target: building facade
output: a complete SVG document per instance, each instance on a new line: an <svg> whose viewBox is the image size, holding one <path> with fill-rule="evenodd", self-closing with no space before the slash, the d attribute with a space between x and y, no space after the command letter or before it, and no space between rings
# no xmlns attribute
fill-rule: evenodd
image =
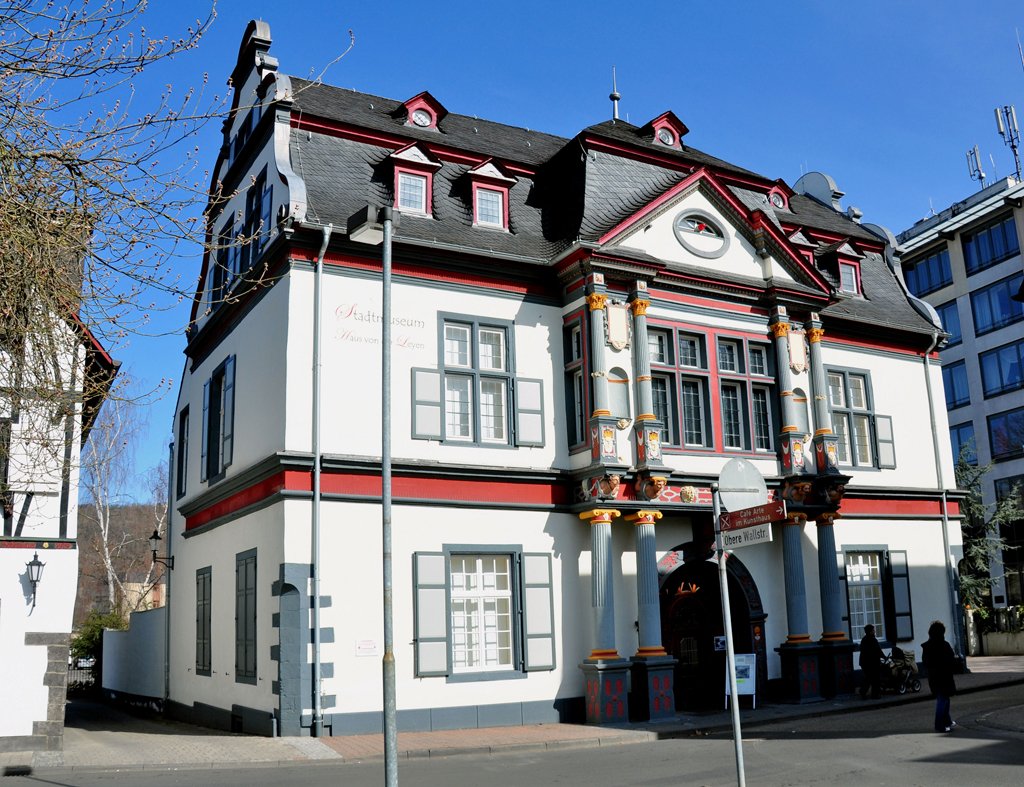
<svg viewBox="0 0 1024 787"><path fill-rule="evenodd" d="M399 729L451 728L583 718L599 723L671 715L678 708L721 707L725 677L724 628L714 555L712 487L729 460L744 459L788 512L768 529L772 540L735 548L726 562L736 650L752 659L757 690L807 700L851 690L853 643L870 621L887 643L913 646L933 619L956 621L953 569L960 543L947 429L934 351L940 330L899 286L886 236L843 213L830 178L809 175L795 189L689 147L684 122L668 111L640 127L616 120L588 127L571 140L449 112L430 92L400 102L287 77L271 54L269 26L253 21L244 36L232 77L236 99L215 169L210 229L174 425L168 710L192 721L267 734L353 733L380 730L382 631L382 255L379 205L393 209L391 305L394 621Z"/></svg>
<svg viewBox="0 0 1024 787"><path fill-rule="evenodd" d="M1022 288L1021 225L1024 220L1024 185L1008 176L931 217L922 220L898 235L903 273L909 291L934 306L949 337L940 354L953 457L957 458L964 447L970 459L993 467L983 480L983 502L990 507L1024 485L1024 383L1021 360L1024 355L1024 304L1016 299ZM996 608L1023 604L1022 581L1024 577L1024 521L1006 527L1001 534L1014 549L1005 551L992 565L992 603Z"/></svg>
<svg viewBox="0 0 1024 787"><path fill-rule="evenodd" d="M0 688L0 751L58 750L62 749L69 648L78 580L77 522L79 455L90 426L118 368L84 325L71 315L50 335L46 353L31 346L32 338L0 336L0 500L4 530L0 539L0 649L6 677ZM47 358L54 366L44 371L33 366L32 359Z"/></svg>

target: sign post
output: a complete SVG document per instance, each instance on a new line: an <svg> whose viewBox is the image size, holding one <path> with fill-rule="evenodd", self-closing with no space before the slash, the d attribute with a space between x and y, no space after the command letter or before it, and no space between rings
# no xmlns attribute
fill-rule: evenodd
<svg viewBox="0 0 1024 787"><path fill-rule="evenodd" d="M719 483L712 485L713 511L724 627L726 638L728 692L734 700L731 704L738 787L745 787L745 777L739 709L739 704L736 700L737 688L735 654L731 621L731 612L727 582L726 555L722 526L722 501L732 511L767 505L768 498L766 485L759 471L747 460L735 458L725 464L719 478ZM768 529L770 541L770 525Z"/></svg>
<svg viewBox="0 0 1024 787"><path fill-rule="evenodd" d="M737 695L735 657L731 619L731 611L727 581L726 557L720 525L721 506L719 488L718 484L712 484L713 512L715 526L723 620L726 638L727 670L729 693L734 699ZM745 787L745 778L739 710L739 703L735 701L730 704L734 738L734 744L738 787Z"/></svg>

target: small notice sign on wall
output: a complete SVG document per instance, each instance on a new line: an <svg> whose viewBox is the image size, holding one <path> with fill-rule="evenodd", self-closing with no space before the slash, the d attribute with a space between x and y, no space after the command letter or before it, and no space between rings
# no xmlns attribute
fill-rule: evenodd
<svg viewBox="0 0 1024 787"><path fill-rule="evenodd" d="M357 640L355 643L355 653L356 657L377 657L381 656L378 641L367 638L366 640Z"/></svg>

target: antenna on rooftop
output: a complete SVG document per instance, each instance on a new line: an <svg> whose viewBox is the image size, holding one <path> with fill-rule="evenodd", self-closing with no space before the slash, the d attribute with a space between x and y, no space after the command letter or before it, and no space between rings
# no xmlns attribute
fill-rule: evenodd
<svg viewBox="0 0 1024 787"><path fill-rule="evenodd" d="M1020 37L1018 29L1014 29L1017 37L1018 49L1019 55L1021 60L1022 70L1024 70L1024 49L1022 49Z"/></svg>
<svg viewBox="0 0 1024 787"><path fill-rule="evenodd" d="M1000 108L995 108L995 114L998 132L1006 145L1010 147L1013 154L1017 181L1021 181L1021 168L1018 150L1020 134L1014 105L1007 105Z"/></svg>
<svg viewBox="0 0 1024 787"><path fill-rule="evenodd" d="M613 68L613 86L612 91L609 97L612 102L613 108L613 120L619 120L619 112L618 103L621 98L621 94L617 91L616 78L616 70L614 65Z"/></svg>
<svg viewBox="0 0 1024 787"><path fill-rule="evenodd" d="M979 148L976 144L973 148L968 150L966 154L967 163L969 174L972 180L979 180L983 189L985 187L986 173L981 169Z"/></svg>

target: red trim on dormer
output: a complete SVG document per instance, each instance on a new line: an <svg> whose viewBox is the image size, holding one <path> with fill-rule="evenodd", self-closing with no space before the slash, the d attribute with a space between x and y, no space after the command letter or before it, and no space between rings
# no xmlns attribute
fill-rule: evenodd
<svg viewBox="0 0 1024 787"><path fill-rule="evenodd" d="M648 122L641 130L642 135L650 135L657 144L666 144L658 138L659 129L667 129L673 134L673 143L669 147L678 150L682 147L682 137L686 135L690 129L671 111L667 111Z"/></svg>
<svg viewBox="0 0 1024 787"><path fill-rule="evenodd" d="M473 219L474 225L488 228L508 230L509 226L509 187L489 179L487 182L472 182L472 197ZM501 224L486 223L480 222L478 212L478 192L481 190L495 192L501 195L502 203L502 215Z"/></svg>
<svg viewBox="0 0 1024 787"><path fill-rule="evenodd" d="M855 274L855 289L852 294L862 294L862 289L860 265L858 261L847 258L843 255L840 255L839 266L839 274L840 292L852 292L842 288L842 270L843 266L853 267Z"/></svg>
<svg viewBox="0 0 1024 787"><path fill-rule="evenodd" d="M412 119L413 113L421 108L431 116L431 123L425 126L416 126L417 128L432 129L436 130L439 124L448 113L442 104L438 101L428 92L424 91L402 103L405 109L407 125L416 125Z"/></svg>
<svg viewBox="0 0 1024 787"><path fill-rule="evenodd" d="M423 167L416 167L410 162L396 162L394 168L394 209L415 215L432 215L432 202L433 170ZM424 178L425 183L424 208L423 212L410 208L402 208L399 203L400 187L400 177L403 173Z"/></svg>
<svg viewBox="0 0 1024 787"><path fill-rule="evenodd" d="M783 201L782 209L788 209L789 205L789 196L783 188L776 186L769 190L768 195L767 194L770 203L773 194L778 194Z"/></svg>

